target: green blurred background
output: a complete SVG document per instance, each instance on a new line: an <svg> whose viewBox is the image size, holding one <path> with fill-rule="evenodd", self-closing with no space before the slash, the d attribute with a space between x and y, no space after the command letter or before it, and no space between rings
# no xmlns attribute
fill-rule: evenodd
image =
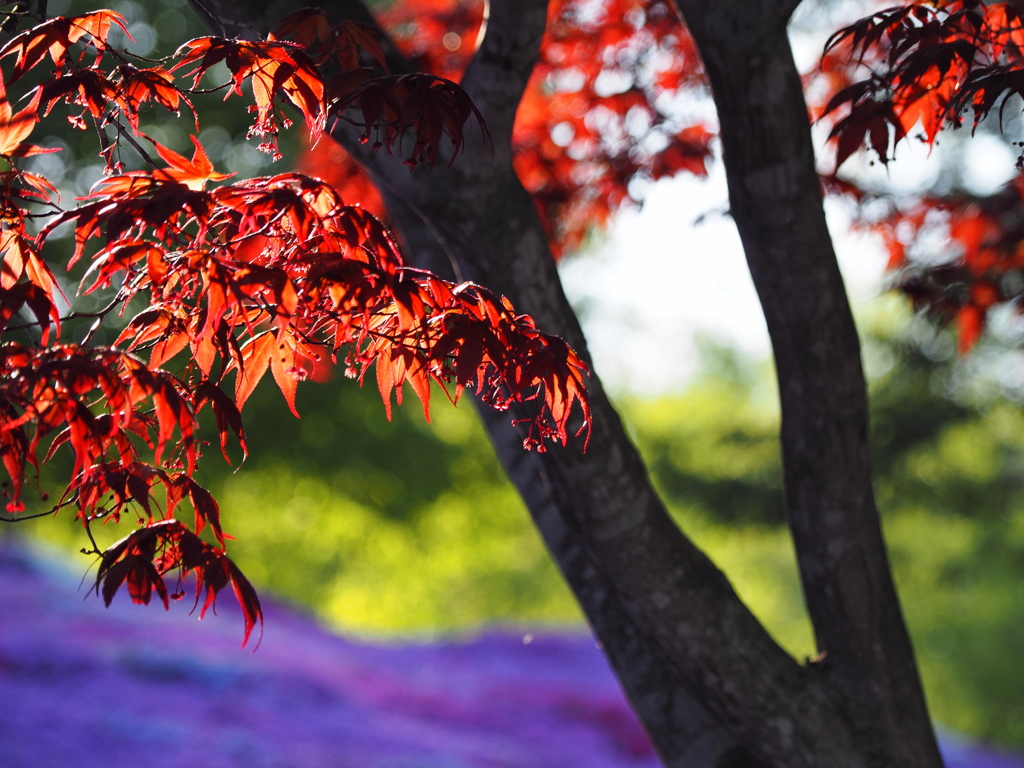
<svg viewBox="0 0 1024 768"><path fill-rule="evenodd" d="M468 400L455 409L438 397L429 426L417 401L405 404L388 424L376 390L340 378L327 384L301 386L296 421L271 383L261 386L246 408L250 458L235 472L222 460L215 442L207 448L201 479L221 502L225 528L237 539L228 550L262 592L282 597L315 614L339 630L373 638L424 638L502 623L535 631L581 624L581 616L531 525L528 515L498 465ZM877 373L872 381L876 486L898 584L936 721L957 731L1024 748L1024 670L1019 662L1024 638L1024 417L1018 403L960 384L962 360L929 360L915 344L873 337L865 345ZM645 400L621 397L619 405L659 489L682 528L713 558L783 646L799 658L816 655L804 612L790 540L783 519L774 384L770 368L748 368L726 350L709 348L703 374L680 394ZM83 544L80 528L69 518L43 519L18 527L72 552ZM112 525L103 533L113 540L126 532Z"/></svg>
<svg viewBox="0 0 1024 768"><path fill-rule="evenodd" d="M245 408L251 458L236 472L219 458L216 443L208 447L200 478L220 500L226 530L238 539L228 550L261 591L288 599L340 630L374 638L427 637L499 624L538 629L581 625L581 616L498 465L467 399L455 410L436 397L432 425L425 424L418 402L399 408L389 424L373 385L362 388L340 377L328 384L300 386L296 421L271 383L263 383ZM983 345L967 360L954 359L952 340L912 319L897 304L882 302L866 325L865 357L871 377L876 487L896 575L935 719L958 731L1024 749L1024 487L1024 418L1018 402L984 381L976 363L1012 353ZM782 645L798 658L815 655L783 517L774 380L770 366L746 363L728 350L707 345L702 374L678 393L645 400L621 395L617 402L670 509L686 532L716 561ZM223 105L215 95L203 109L204 142L219 167L245 174L266 172L267 158L238 140L247 123L241 103ZM75 133L41 128L32 141L66 151L33 159L37 168L79 195L98 177L98 160ZM133 22L134 37L163 50L201 32L179 3L113 3ZM67 515L18 525L16 529L73 553L83 544L80 527ZM162 119L150 132L180 151L187 149L188 117L176 125ZM113 541L127 531L111 527L103 532ZM51 12L64 12L66 3L52 0Z"/></svg>

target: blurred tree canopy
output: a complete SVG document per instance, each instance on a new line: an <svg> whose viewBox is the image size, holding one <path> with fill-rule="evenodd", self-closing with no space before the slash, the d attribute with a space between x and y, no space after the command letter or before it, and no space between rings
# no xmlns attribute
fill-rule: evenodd
<svg viewBox="0 0 1024 768"><path fill-rule="evenodd" d="M388 424L375 391L340 382L299 389L299 421L282 408L274 386L260 386L253 397L248 436L253 456L236 472L222 463L208 462L204 482L215 491L240 542L231 552L259 588L313 611L338 628L369 636L424 637L496 623L531 631L579 626L581 616L487 444L487 439L470 408L437 409L429 426L417 404L400 407ZM1024 416L1017 402L961 388L963 360L930 360L918 342L869 334L865 353L875 371L872 393L877 485L890 552L934 717L939 723L968 734L1024 748L1024 671L1007 662L1004 649L1024 646ZM770 371L745 364L727 350L709 348L704 374L681 394L649 399L624 398L623 411L660 490L685 531L720 564L742 596L788 650L800 657L814 654L810 629L802 608L791 544L781 516L777 414ZM78 535L72 520L67 526L39 525L32 532L68 544Z"/></svg>

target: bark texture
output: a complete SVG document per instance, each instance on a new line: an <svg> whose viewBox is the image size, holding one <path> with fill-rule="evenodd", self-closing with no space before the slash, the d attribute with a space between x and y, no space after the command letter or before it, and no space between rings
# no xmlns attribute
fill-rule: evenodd
<svg viewBox="0 0 1024 768"><path fill-rule="evenodd" d="M872 491L868 444L868 408L858 338L823 213L803 92L786 33L786 23L797 2L720 2L711 6L691 0L677 0L701 51L718 109L731 206L772 339L782 408L782 445L787 515L795 543L803 587L831 695L848 717L859 744L878 763L895 753L905 765L941 765L911 648L895 590Z"/></svg>
<svg viewBox="0 0 1024 768"><path fill-rule="evenodd" d="M556 561L576 595L664 762L673 768L846 767L934 768L939 763L892 585L870 492L864 391L857 340L822 215L802 97L785 38L785 21L790 8L765 2L761 17L736 21L746 3L682 3L704 52L720 105L733 205L777 348L783 402L787 497L809 603L826 661L802 667L779 648L734 593L727 580L672 522L595 375L589 386L594 425L588 452L582 455L582 441L543 453L525 452L511 413L481 412L493 443ZM334 136L361 161L381 188L407 254L416 264L489 286L535 317L540 328L559 334L587 359L585 339L564 295L532 201L513 171L510 138L516 108L537 55L547 13L546 0L492 0L484 39L462 81L487 122L491 141L471 131L467 151L452 164L408 171L399 158L369 150L342 125ZM232 34L257 34L271 18L222 0L201 5L211 25ZM337 18L366 16L359 2L339 0L322 5Z"/></svg>

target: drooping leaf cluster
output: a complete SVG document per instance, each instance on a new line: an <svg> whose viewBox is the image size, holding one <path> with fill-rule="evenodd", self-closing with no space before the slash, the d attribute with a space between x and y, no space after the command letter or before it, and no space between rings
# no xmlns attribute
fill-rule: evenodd
<svg viewBox="0 0 1024 768"><path fill-rule="evenodd" d="M1016 3L957 0L953 2L913 2L879 11L835 33L828 42L821 69L834 91L822 108L822 119L830 122L837 169L865 143L884 165L901 142L912 136L931 147L944 127L959 128L969 119L973 132L985 118L993 117L1000 131L1015 123L1024 91L1024 20ZM1023 177L1019 176L997 193L983 199L960 190L935 192L889 202L880 216L877 204L860 224L881 236L889 252L889 267L896 272L895 284L916 306L942 323L955 323L962 353L971 350L995 310L1009 305L1019 312L1024 308L1020 210ZM871 208L878 196L850 180L830 179L825 186Z"/></svg>
<svg viewBox="0 0 1024 768"><path fill-rule="evenodd" d="M147 136L140 126L140 108L190 109L198 132L193 99L213 65L225 64L231 80L218 86L229 96L251 94L252 136L261 137L260 149L278 157L277 134L291 124L284 108L298 109L315 143L331 121L360 115L365 129L385 151L409 150L408 163L432 162L445 141L456 155L475 110L458 86L436 77L370 78L358 64L357 48L375 54L371 33L351 23L335 27L319 14L294 13L268 43L207 37L186 42L171 59L148 67L107 41L113 27L128 31L124 18L108 10L76 17L46 19L0 47L4 93L30 71L52 67L16 116L5 98L0 104L0 153L10 168L0 176L2 272L0 287L0 455L9 478L3 486L9 515L18 516L26 483L38 483L40 465L67 446L74 458L70 481L53 509L74 508L102 559L96 587L108 603L123 582L135 602L149 602L154 591L167 603L166 573L195 574L197 594L205 587L204 612L229 583L244 608L247 638L262 614L254 590L227 557L216 501L192 479L200 453L197 414L211 406L225 459L232 439L246 452L241 408L268 369L293 412L298 382L326 374L336 363L361 381L372 366L387 412L407 381L428 411L432 383L447 386L452 400L467 386L496 408L534 401L524 447L544 450L546 440L566 442L575 404L582 410L581 429L589 429L584 363L561 340L540 331L504 299L477 285L456 285L405 266L384 225L319 179L291 173L226 183L230 175L217 172L196 135L191 159ZM17 169L14 159L45 151L26 142L37 120L66 105L73 125L96 130L108 173L75 208L63 209L54 186L42 176ZM80 290L110 296L81 343L61 341L61 327L81 315L71 309L43 255L61 226L74 229L74 250L67 267L87 258L91 263ZM99 552L89 527L99 520L115 522L130 511L141 527L105 552ZM109 313L138 309L111 348L89 344L92 334ZM313 58L280 36L287 33L302 40L316 34L330 43L311 53L317 60L332 55L345 68L325 80ZM186 499L196 514L191 530L173 516ZM135 150L147 169L128 171L125 158ZM409 130L417 137L411 149L399 143ZM198 537L205 527L214 542Z"/></svg>
<svg viewBox="0 0 1024 768"><path fill-rule="evenodd" d="M1024 21L1016 6L1003 2L987 5L979 0L956 0L952 2L916 2L876 13L832 35L825 52L838 48L857 62L868 66L870 74L836 93L825 108L826 114L842 109L846 114L832 128L832 137L837 138L837 166L841 165L866 140L882 162L888 163L890 142L894 147L920 125L920 139L931 145L944 125L961 126L965 111L972 110L974 127L998 105L1000 122L1009 97L1024 93L1020 63L1024 47Z"/></svg>

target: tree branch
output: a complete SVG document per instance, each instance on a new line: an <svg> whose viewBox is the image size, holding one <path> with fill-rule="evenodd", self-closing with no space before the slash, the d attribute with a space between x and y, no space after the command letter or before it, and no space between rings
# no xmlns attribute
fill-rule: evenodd
<svg viewBox="0 0 1024 768"><path fill-rule="evenodd" d="M522 0L516 3L491 0L488 4L481 44L469 64L461 82L484 117L496 152L511 152L511 137L516 112L538 57L547 18L547 0Z"/></svg>

